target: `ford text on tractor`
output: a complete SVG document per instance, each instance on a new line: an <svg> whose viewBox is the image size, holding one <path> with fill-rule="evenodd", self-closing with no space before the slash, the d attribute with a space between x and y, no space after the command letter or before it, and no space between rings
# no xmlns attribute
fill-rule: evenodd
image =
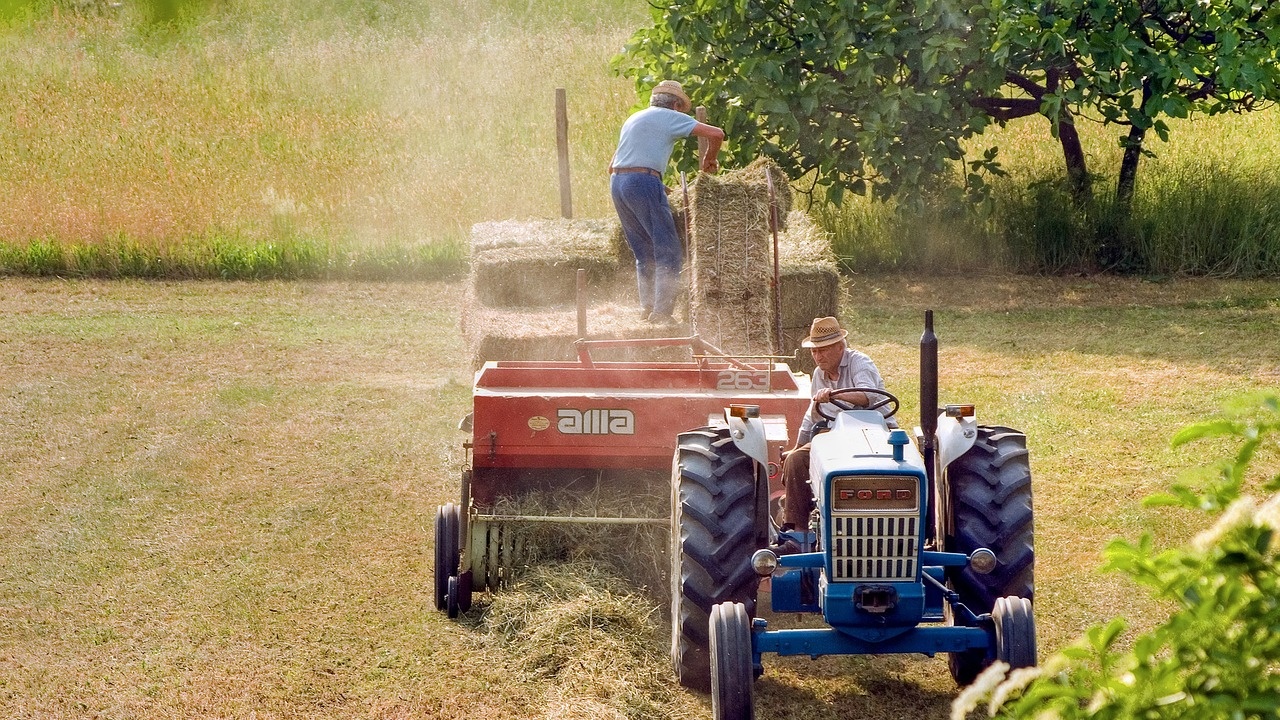
<svg viewBox="0 0 1280 720"><path fill-rule="evenodd" d="M921 426L910 435L877 410L845 407L829 413L828 430L812 439L810 479L816 498L810 528L780 533L800 545L800 553L779 555L754 543L760 526L770 521L758 498L766 492L765 430L755 406L735 406L724 412L723 424L681 434L674 467L672 579L672 655L682 685L710 691L716 720L753 718L753 680L763 673L765 655L947 654L954 681L964 686L996 659L1016 668L1036 665L1037 655L1032 603L1034 554L1030 472L1025 435L1007 427L978 425L972 405L937 406L937 345L929 311L921 341ZM820 614L826 627L772 630L754 611L759 577L771 577L772 611ZM865 387L832 392L833 404L852 391L879 395L872 405L888 404L891 417L899 401L889 393Z"/></svg>

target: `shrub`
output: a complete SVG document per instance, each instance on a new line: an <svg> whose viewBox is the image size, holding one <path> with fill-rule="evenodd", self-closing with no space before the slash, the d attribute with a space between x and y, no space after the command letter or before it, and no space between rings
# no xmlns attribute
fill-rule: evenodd
<svg viewBox="0 0 1280 720"><path fill-rule="evenodd" d="M1164 718L1186 720L1217 718L1275 718L1280 712L1280 576L1277 568L1280 540L1280 472L1259 480L1250 464L1268 450L1267 459L1274 462L1280 423L1280 395L1269 394L1239 402L1218 418L1192 425L1174 436L1173 446L1211 438L1237 439L1242 445L1234 457L1211 468L1203 482L1174 484L1170 492L1147 499L1149 504L1177 505L1215 517L1215 522L1183 548L1157 550L1149 533L1135 543L1118 540L1108 545L1106 567L1124 573L1174 609L1166 621L1122 650L1118 641L1127 626L1120 618L1093 628L1080 640L1055 655L1039 670L1015 671L997 685L1005 668L997 663L975 686L978 691L962 693L953 709L953 717L962 717L972 709L984 687L991 688L990 714L1007 718ZM1247 490L1252 487L1271 496L1260 505Z"/></svg>

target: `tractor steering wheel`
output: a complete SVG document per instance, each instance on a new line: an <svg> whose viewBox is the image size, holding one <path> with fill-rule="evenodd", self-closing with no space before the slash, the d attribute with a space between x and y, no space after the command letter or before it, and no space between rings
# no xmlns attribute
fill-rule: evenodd
<svg viewBox="0 0 1280 720"><path fill-rule="evenodd" d="M891 409L885 414L885 418L892 417L898 411L900 403L897 397L885 390L872 387L851 387L831 390L830 403L845 410L863 409L876 410L886 405L892 404ZM847 402L838 400L839 396L851 394L857 392L882 396L878 401L873 401L865 408L859 408ZM822 407L825 403L819 403L813 402L815 413L828 420L833 420L835 415L826 413Z"/></svg>

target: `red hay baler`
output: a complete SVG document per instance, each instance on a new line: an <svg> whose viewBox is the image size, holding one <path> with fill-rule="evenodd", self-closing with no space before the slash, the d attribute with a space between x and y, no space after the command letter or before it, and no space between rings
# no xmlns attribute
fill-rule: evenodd
<svg viewBox="0 0 1280 720"><path fill-rule="evenodd" d="M436 517L434 587L436 606L453 617L470 606L472 592L498 589L521 563L518 528L534 523L648 524L669 526L669 514L632 516L530 511L519 503L520 496L547 489L618 496L643 485L668 495L677 435L695 427L725 424L725 408L734 405L756 405L767 429L771 500L780 497L781 452L788 446L810 404L809 378L772 359L731 358L696 337L577 342L578 361L489 361L475 374L472 411L462 426L471 432L465 444L469 463L462 473L460 501L439 507ZM649 347L687 345L692 349L691 360L681 362L594 361L592 349Z"/></svg>

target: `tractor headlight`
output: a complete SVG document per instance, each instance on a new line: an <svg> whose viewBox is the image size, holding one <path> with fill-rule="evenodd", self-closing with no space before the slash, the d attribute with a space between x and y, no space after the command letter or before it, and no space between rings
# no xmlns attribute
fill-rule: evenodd
<svg viewBox="0 0 1280 720"><path fill-rule="evenodd" d="M969 557L969 565L974 572L981 574L988 574L992 572L996 569L998 563L994 552L986 548L978 548L971 553Z"/></svg>
<svg viewBox="0 0 1280 720"><path fill-rule="evenodd" d="M778 557L775 553L767 549L760 549L753 554L751 560L752 567L757 574L763 577L769 577L774 573L779 564Z"/></svg>

